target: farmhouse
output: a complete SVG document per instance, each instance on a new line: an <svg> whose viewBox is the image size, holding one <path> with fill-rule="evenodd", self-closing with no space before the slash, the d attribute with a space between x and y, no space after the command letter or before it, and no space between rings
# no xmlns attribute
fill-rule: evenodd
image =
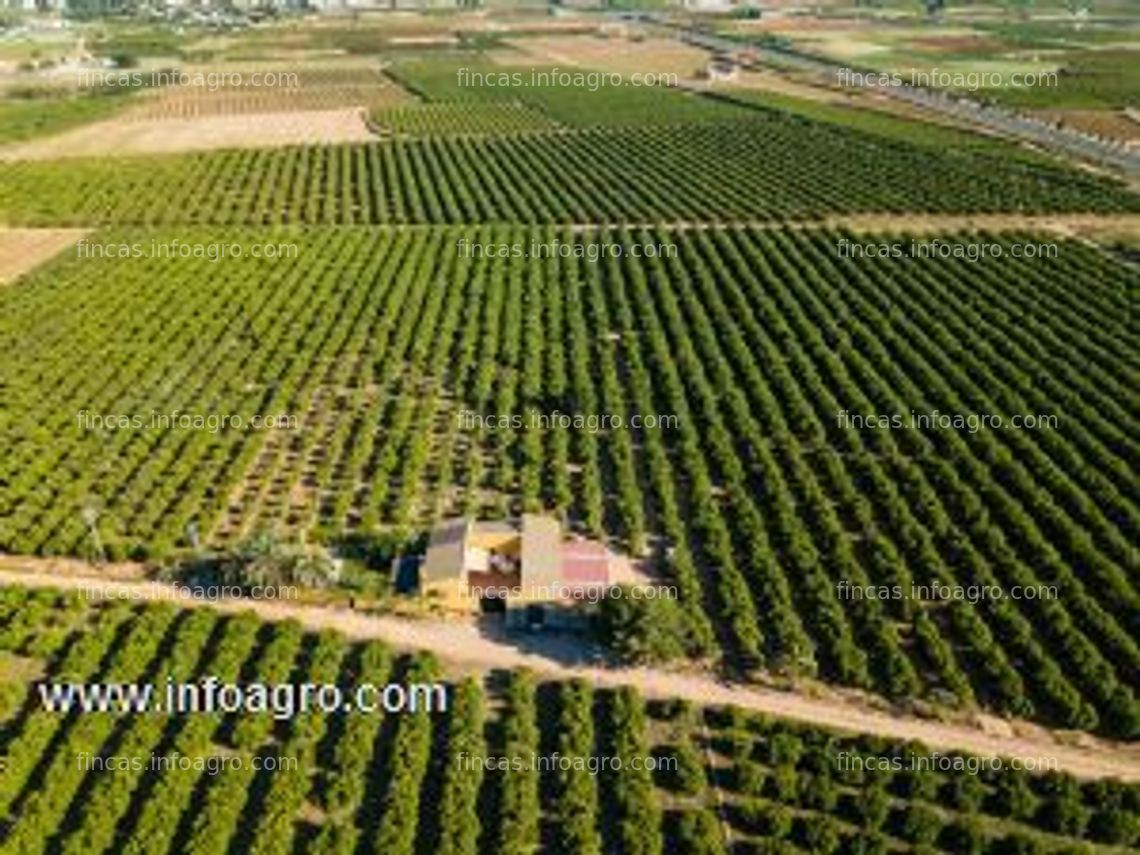
<svg viewBox="0 0 1140 855"><path fill-rule="evenodd" d="M482 522L461 518L445 520L432 531L419 576L420 592L441 602L445 607L456 611L506 614L508 624L567 625L580 621L582 603L595 602L612 586L631 578L628 562L597 541L580 538L565 539L559 520L546 516L526 514L518 522Z"/></svg>

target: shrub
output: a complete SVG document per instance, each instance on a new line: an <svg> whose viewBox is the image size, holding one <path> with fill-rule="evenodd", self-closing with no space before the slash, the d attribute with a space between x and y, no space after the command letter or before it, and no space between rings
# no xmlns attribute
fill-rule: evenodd
<svg viewBox="0 0 1140 855"><path fill-rule="evenodd" d="M687 634L687 623L683 610L676 600L666 598L656 599L638 599L628 596L602 598L599 603L594 622L597 638L621 660L631 663L661 663L683 658L687 652L684 640Z"/></svg>
<svg viewBox="0 0 1140 855"><path fill-rule="evenodd" d="M673 823L673 834L670 840L670 852L675 851L684 855L723 855L724 851L722 831L715 816L707 810L687 810L675 815L676 819Z"/></svg>
<svg viewBox="0 0 1140 855"><path fill-rule="evenodd" d="M919 804L909 804L903 809L900 825L901 836L910 841L917 844L931 844L936 840L942 827L942 822L938 814L926 806Z"/></svg>
<svg viewBox="0 0 1140 855"><path fill-rule="evenodd" d="M838 824L832 817L815 814L811 814L798 820L796 836L798 842L802 848L816 855L831 855L839 848L841 837Z"/></svg>

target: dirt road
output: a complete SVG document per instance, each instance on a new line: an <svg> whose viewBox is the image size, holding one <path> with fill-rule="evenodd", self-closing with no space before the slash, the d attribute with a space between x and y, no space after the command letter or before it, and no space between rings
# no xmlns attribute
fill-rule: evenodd
<svg viewBox="0 0 1140 855"><path fill-rule="evenodd" d="M242 599L207 601L188 599L166 584L81 575L60 575L29 568L0 571L0 585L70 589L98 588L100 597L139 600L166 600L190 607L209 606L228 613L250 610L269 620L293 619L311 630L332 629L356 639L378 638L398 649L430 651L455 668L479 670L527 668L551 678L581 677L598 686L631 685L649 697L682 697L701 704L727 704L840 730L922 742L931 749L965 752L988 757L1015 758L1030 768L1041 768L1044 762L1081 778L1114 777L1140 783L1140 746L1112 743L1081 736L1081 745L1069 744L1042 727L1017 728L1018 734L988 733L976 727L889 714L839 696L815 697L754 686L724 683L707 674L673 672L641 668L611 668L588 664L571 664L488 637L467 623L360 614L345 608ZM6 559L1 566L13 568L13 562Z"/></svg>
<svg viewBox="0 0 1140 855"><path fill-rule="evenodd" d="M1140 214L1095 214L1065 213L1038 215L1011 213L985 214L938 214L865 212L845 215L832 215L816 220L741 220L705 221L627 222L620 224L631 229L686 230L696 231L743 227L776 230L796 230L843 229L858 233L879 234L950 235L982 231L1000 233L1029 233L1055 236L1061 238L1080 238L1106 243L1118 241L1134 244L1140 243ZM585 223L570 223L565 227L576 233L591 233L617 224Z"/></svg>
<svg viewBox="0 0 1140 855"><path fill-rule="evenodd" d="M11 228L0 227L0 285L13 281L75 244L83 237L91 233L89 229Z"/></svg>

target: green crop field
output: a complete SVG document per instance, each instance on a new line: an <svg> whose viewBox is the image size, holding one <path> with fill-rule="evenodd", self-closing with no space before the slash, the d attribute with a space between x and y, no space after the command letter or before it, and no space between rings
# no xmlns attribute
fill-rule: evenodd
<svg viewBox="0 0 1140 855"><path fill-rule="evenodd" d="M434 59L417 58L395 63L387 72L400 84L426 101L444 104L500 104L518 101L562 124L578 127L634 126L723 120L741 116L741 111L731 105L662 83L653 85L634 85L618 75L585 69L538 65L501 66L480 61L478 55L448 54Z"/></svg>
<svg viewBox="0 0 1140 855"><path fill-rule="evenodd" d="M329 224L507 222L592 222L686 220L772 220L822 217L832 212L1136 212L1140 198L1107 179L1036 163L998 160L983 153L932 149L772 111L729 122L494 137L406 139L352 146L314 146L173 156L11 163L0 174L0 216L16 225L80 225L107 223Z"/></svg>
<svg viewBox="0 0 1140 855"><path fill-rule="evenodd" d="M540 112L521 104L488 104L459 102L455 103L431 103L380 110L373 113L373 121L384 131L405 136L418 136L472 134L508 134L529 131L551 130L558 127L556 122Z"/></svg>
<svg viewBox="0 0 1140 855"><path fill-rule="evenodd" d="M1140 104L1140 52L1133 50L1106 50L1069 55L1060 62L1055 80L1046 85L1029 88L1008 88L983 90L986 97L1010 106L1043 109L1122 109Z"/></svg>
<svg viewBox="0 0 1140 855"><path fill-rule="evenodd" d="M101 59L296 76L281 86L166 87L121 98L66 95L41 115L13 96L0 97L0 576L0 855L548 855L1122 855L1140 848L1140 346L1136 176L1038 145L919 120L920 112L841 96L787 63L745 69L676 36L691 22L763 46L817 34L862 67L861 41L887 14L928 57L981 62L991 41L1066 67L1062 87L1028 94L1018 107L1134 107L1129 48L1109 42L1102 13L1083 39L1061 37L1062 23L983 4L930 17L841 4L713 15L678 7L649 22L609 10L470 8L455 10L228 11L207 25L204 9L106 22L19 12L3 35L12 58L50 37L55 68L106 67ZM621 581L597 604L557 602L572 631L534 620L530 600L470 615L411 578L432 530L448 518L488 521L496 539L530 513L558 521L570 555L604 556ZM362 714L339 707L295 713L52 710L44 695L74 683L210 683L273 686L439 683L447 709ZM16 585L96 585L108 575L151 596L219 573L263 580L288 571L296 601L202 607L111 601ZM472 765L477 759L651 757L657 769ZM527 559L464 541L457 583L464 586ZM235 763L227 769L91 768L91 759L172 757ZM614 81L639 62L691 74L666 86ZM907 741L1006 756L1005 769ZM121 102L126 114L60 142L52 134L109 116ZM637 589L667 591L679 602L633 603ZM11 67L21 85L59 72ZM939 768L912 769L917 756L942 758ZM1019 769L1033 755L1057 768Z"/></svg>
<svg viewBox="0 0 1140 855"><path fill-rule="evenodd" d="M448 512L492 516L547 507L635 552L669 543L666 572L692 604L690 649L871 688L894 697L940 694L1074 727L1135 736L1140 715L1133 693L1140 657L1129 623L1137 608L1135 543L1140 535L1140 444L1129 427L1140 413L1137 331L1127 323L1131 269L1077 242L1061 242L1056 259L843 259L844 233L735 228L596 230L455 227L400 232L342 228L291 230L179 230L189 244L296 244L296 259L65 259L0 295L6 410L1 546L16 553L74 553L91 546L80 513L86 503L103 508L102 538L115 554L163 554L180 545L188 522L222 539L268 525L333 537L345 530L424 525ZM843 583L1058 586L1064 595L1018 603L842 602L836 588ZM1057 419L1047 430L853 431L838 419L840 412L1041 414ZM471 430L460 414L556 412L676 415L676 426L654 430ZM90 428L84 415L173 413L294 414L301 424L293 431ZM93 245L166 243L174 233L124 230L96 234ZM954 235L947 242L1009 244L1010 237ZM526 257L540 245L565 247L563 258Z"/></svg>
<svg viewBox="0 0 1140 855"><path fill-rule="evenodd" d="M118 93L95 90L81 92L62 89L29 89L9 92L0 104L0 143L16 142L67 130L85 123L111 116L134 102Z"/></svg>
<svg viewBox="0 0 1140 855"><path fill-rule="evenodd" d="M1076 780L1066 775L985 768L978 776L955 774L953 768L978 768L979 758L931 752L917 744L847 736L730 709L645 701L632 689L595 690L583 682L542 682L523 671L499 680L444 682L446 710L395 713L310 711L278 722L270 713L134 714L95 712L67 716L45 709L38 689L20 679L0 678L0 736L8 762L0 782L0 851L30 855L46 852L147 855L225 853L522 853L526 852L715 853L959 852L1118 853L1137 843L1138 786ZM412 685L440 679L439 664L427 656L398 656L377 641L355 645L332 633L312 635L293 623L261 624L248 615L232 617L160 606L84 606L74 597L6 590L0 593L0 661L33 662L56 683L143 683L163 674L184 682L209 674L225 685L289 679L352 688L363 683ZM181 758L188 768L85 768L75 759L124 757ZM539 757L600 758L594 767L534 761ZM933 758L941 765L913 766L912 758Z"/></svg>

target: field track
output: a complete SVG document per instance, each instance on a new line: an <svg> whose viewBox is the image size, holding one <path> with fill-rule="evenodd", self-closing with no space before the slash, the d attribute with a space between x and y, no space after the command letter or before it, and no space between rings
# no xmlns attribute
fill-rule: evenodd
<svg viewBox="0 0 1140 855"><path fill-rule="evenodd" d="M1062 213L1052 215L996 214L899 214L887 213L859 213L829 216L820 220L762 221L692 221L628 223L630 227L688 230L703 230L742 226L761 229L839 229L859 233L904 233L916 235L979 231L1050 234L1055 236L1107 240L1120 237L1140 244L1140 214L1096 214ZM600 223L583 222L566 225L573 232L588 232L598 230Z"/></svg>
<svg viewBox="0 0 1140 855"><path fill-rule="evenodd" d="M89 233L87 229L9 229L0 227L0 285L11 282L53 257Z"/></svg>
<svg viewBox="0 0 1140 855"><path fill-rule="evenodd" d="M674 673L646 668L612 668L567 664L539 653L525 653L516 647L479 634L470 627L456 623L350 613L344 608L237 599L210 602L189 600L176 595L173 589L159 582L116 581L103 572L98 576L59 575L46 569L53 563L39 559L6 557L0 560L0 585L75 590L97 585L107 598L170 601L186 606L210 605L228 614L249 611L268 621L296 620L308 631L334 630L356 640L378 639L400 650L428 650L455 668L483 670L528 668L541 675L559 679L580 677L597 686L632 686L649 698L680 697L705 705L727 704L843 731L871 734L898 740L917 740L933 748L1035 762L1045 757L1055 759L1059 769L1082 779L1114 777L1140 783L1140 749L1134 745L1087 739L1079 746L1063 744L1056 734L1037 726L1018 735L989 734L962 724L944 723L874 711L837 696L819 697L723 682L707 675Z"/></svg>

